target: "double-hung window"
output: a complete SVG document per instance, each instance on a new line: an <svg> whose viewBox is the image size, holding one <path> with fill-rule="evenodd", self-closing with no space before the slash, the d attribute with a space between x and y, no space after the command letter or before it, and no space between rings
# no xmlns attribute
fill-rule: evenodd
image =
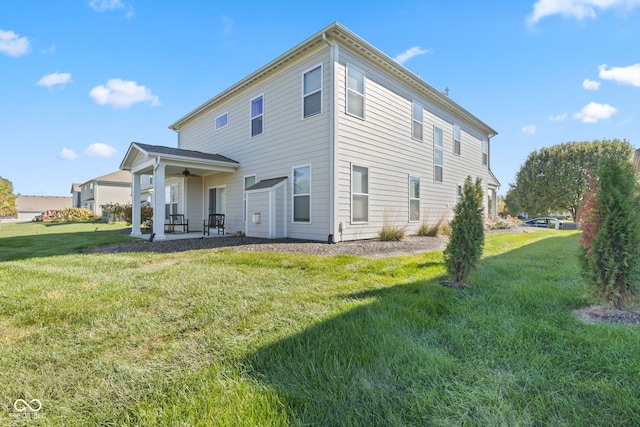
<svg viewBox="0 0 640 427"><path fill-rule="evenodd" d="M256 175L252 175L248 176L244 176L244 185L243 189L245 190L256 184ZM243 197L243 219L246 223L247 219L247 194L248 193L244 192Z"/></svg>
<svg viewBox="0 0 640 427"><path fill-rule="evenodd" d="M322 66L317 66L317 67L303 74L303 118L305 118L322 113Z"/></svg>
<svg viewBox="0 0 640 427"><path fill-rule="evenodd" d="M453 149L453 153L457 155L461 155L461 130L459 125L458 124L454 124L454 134Z"/></svg>
<svg viewBox="0 0 640 427"><path fill-rule="evenodd" d="M412 137L422 142L423 138L423 112L422 105L414 101L412 104Z"/></svg>
<svg viewBox="0 0 640 427"><path fill-rule="evenodd" d="M364 223L369 221L369 191L368 187L369 175L369 169L366 167L352 165L352 196L351 219L353 223Z"/></svg>
<svg viewBox="0 0 640 427"><path fill-rule="evenodd" d="M172 184L165 186L165 219L169 219L171 214L178 214L178 184Z"/></svg>
<svg viewBox="0 0 640 427"><path fill-rule="evenodd" d="M364 119L364 73L352 67L347 67L347 113Z"/></svg>
<svg viewBox="0 0 640 427"><path fill-rule="evenodd" d="M434 182L443 182L443 138L442 129L434 126Z"/></svg>
<svg viewBox="0 0 640 427"><path fill-rule="evenodd" d="M482 142L482 165L488 165L488 141L487 139L483 139Z"/></svg>
<svg viewBox="0 0 640 427"><path fill-rule="evenodd" d="M413 176L409 176L409 221L420 221L420 178Z"/></svg>
<svg viewBox="0 0 640 427"><path fill-rule="evenodd" d="M293 222L310 222L311 183L311 165L293 168Z"/></svg>
<svg viewBox="0 0 640 427"><path fill-rule="evenodd" d="M227 126L228 122L228 113L225 112L225 113L215 118L215 129L217 130Z"/></svg>
<svg viewBox="0 0 640 427"><path fill-rule="evenodd" d="M263 133L263 118L264 114L263 101L263 96L261 95L251 100L250 106L251 114L251 137L257 136Z"/></svg>

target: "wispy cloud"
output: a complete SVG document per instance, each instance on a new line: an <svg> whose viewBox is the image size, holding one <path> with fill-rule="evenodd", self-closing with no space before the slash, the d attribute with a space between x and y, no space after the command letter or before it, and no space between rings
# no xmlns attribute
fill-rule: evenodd
<svg viewBox="0 0 640 427"><path fill-rule="evenodd" d="M59 157L65 160L72 160L76 158L77 158L77 154L72 150L67 148L62 148L62 149L59 154Z"/></svg>
<svg viewBox="0 0 640 427"><path fill-rule="evenodd" d="M126 8L125 18L129 19L133 17L134 13L133 6L124 3L120 0L90 0L88 4L94 11L102 13L103 12L119 10L125 10Z"/></svg>
<svg viewBox="0 0 640 427"><path fill-rule="evenodd" d="M591 102L582 108L580 112L574 114L574 118L580 120L584 123L596 123L601 120L605 120L611 117L617 112L616 108L608 104L602 104Z"/></svg>
<svg viewBox="0 0 640 427"><path fill-rule="evenodd" d="M95 157L101 157L105 158L110 157L116 153L117 151L115 148L103 143L95 143L87 147L84 152L86 156Z"/></svg>
<svg viewBox="0 0 640 427"><path fill-rule="evenodd" d="M587 78L582 82L582 87L587 90L594 91L599 89L601 82L591 80Z"/></svg>
<svg viewBox="0 0 640 427"><path fill-rule="evenodd" d="M549 120L552 121L564 121L567 117L567 113L563 113L555 116L549 116Z"/></svg>
<svg viewBox="0 0 640 427"><path fill-rule="evenodd" d="M71 81L71 73L60 73L56 72L56 73L49 74L44 76L38 81L37 85L46 87L50 88L56 85L64 85Z"/></svg>
<svg viewBox="0 0 640 427"><path fill-rule="evenodd" d="M56 45L54 44L52 44L49 48L45 49L44 48L41 52L45 54L54 54L56 50Z"/></svg>
<svg viewBox="0 0 640 427"><path fill-rule="evenodd" d="M599 78L606 80L612 80L622 84L628 84L636 87L640 87L640 63L625 67L614 67L608 70L606 64L599 66Z"/></svg>
<svg viewBox="0 0 640 427"><path fill-rule="evenodd" d="M222 23L222 31L224 36L226 37L230 36L233 32L235 28L235 20L233 20L230 16L224 15L220 17L220 19Z"/></svg>
<svg viewBox="0 0 640 427"><path fill-rule="evenodd" d="M537 130L537 126L535 125L526 125L528 126L523 126L521 129L524 134L529 135L534 135Z"/></svg>
<svg viewBox="0 0 640 427"><path fill-rule="evenodd" d="M594 19L597 15L596 11L611 9L617 9L630 10L636 7L640 6L640 0L539 0L535 2L532 11L527 18L528 25L534 25L542 19L549 16L558 15L579 20L587 18Z"/></svg>
<svg viewBox="0 0 640 427"><path fill-rule="evenodd" d="M422 48L418 46L414 46L402 53L397 55L394 59L399 63L403 64L409 60L416 56L430 53L430 51Z"/></svg>
<svg viewBox="0 0 640 427"><path fill-rule="evenodd" d="M30 49L30 43L29 39L25 36L21 37L17 34L11 30L7 31L0 30L0 52L10 56L16 57L24 55L28 53Z"/></svg>
<svg viewBox="0 0 640 427"><path fill-rule="evenodd" d="M96 102L101 105L109 105L116 108L128 108L135 103L148 102L153 106L158 106L162 105L158 97L151 92L151 90L142 85L138 85L136 81L128 81L117 78L108 80L106 86L95 86L89 93L90 97Z"/></svg>

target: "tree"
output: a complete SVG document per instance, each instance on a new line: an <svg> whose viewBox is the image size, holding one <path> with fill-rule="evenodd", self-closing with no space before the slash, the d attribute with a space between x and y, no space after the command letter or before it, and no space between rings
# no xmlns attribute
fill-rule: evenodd
<svg viewBox="0 0 640 427"><path fill-rule="evenodd" d="M597 171L600 161L605 157L617 158L619 162L626 162L633 158L634 148L626 140L596 140L591 142L571 142L540 149L531 153L516 175L516 183L511 185L511 195L519 209L530 214L546 214L553 211L570 212L574 220L577 215L577 211L587 191L588 171Z"/></svg>
<svg viewBox="0 0 640 427"><path fill-rule="evenodd" d="M450 224L451 228L450 240L444 252L445 264L449 273L454 276L456 282L462 283L470 272L475 268L482 254L484 243L483 211L482 204L484 194L481 183L481 179L477 178L474 185L469 175L464 184L461 197L454 211L454 217Z"/></svg>
<svg viewBox="0 0 640 427"><path fill-rule="evenodd" d="M640 279L640 206L638 195L638 188L633 163L629 161L620 163L617 159L607 157L601 161L601 165L598 171L597 190L594 201L591 197L587 198L584 210L588 215L586 221L587 236L581 240L582 250L582 273L584 278L589 281L596 294L603 296L618 309L632 301L638 290Z"/></svg>
<svg viewBox="0 0 640 427"><path fill-rule="evenodd" d="M13 186L12 182L7 179L0 177L0 217L12 217L17 216L16 201L16 197L13 192Z"/></svg>

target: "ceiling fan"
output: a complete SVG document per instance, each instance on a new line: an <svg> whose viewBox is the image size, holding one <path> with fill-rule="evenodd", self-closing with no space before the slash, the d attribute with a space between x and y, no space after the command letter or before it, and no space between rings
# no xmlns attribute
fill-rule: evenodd
<svg viewBox="0 0 640 427"><path fill-rule="evenodd" d="M196 175L191 173L191 171L187 168L186 168L182 171L182 175L185 177L198 177L201 175Z"/></svg>

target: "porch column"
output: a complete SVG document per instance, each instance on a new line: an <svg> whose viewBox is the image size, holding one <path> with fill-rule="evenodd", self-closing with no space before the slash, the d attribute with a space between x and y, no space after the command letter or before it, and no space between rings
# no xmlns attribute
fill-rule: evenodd
<svg viewBox="0 0 640 427"><path fill-rule="evenodd" d="M132 173L132 229L131 236L135 237L139 237L142 235L140 227L141 221L141 175L137 173Z"/></svg>
<svg viewBox="0 0 640 427"><path fill-rule="evenodd" d="M164 240L165 236L164 232L165 214L165 164L160 163L154 168L153 177L154 186L153 190L154 194L153 201L154 204L153 209L153 231L155 234L155 240Z"/></svg>

